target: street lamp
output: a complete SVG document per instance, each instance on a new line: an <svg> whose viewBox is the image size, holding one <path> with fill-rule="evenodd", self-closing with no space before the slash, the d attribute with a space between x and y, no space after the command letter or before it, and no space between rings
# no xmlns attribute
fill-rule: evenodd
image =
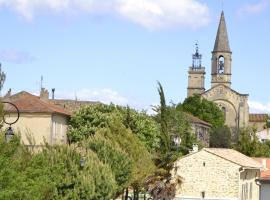
<svg viewBox="0 0 270 200"><path fill-rule="evenodd" d="M10 110L8 110L7 114L4 110L3 118L3 122L8 125L10 126L6 129L5 136L6 143L7 142L11 142L9 141L13 138L14 134L13 130L11 126L12 125L14 124L19 120L20 114L18 107L14 104L10 102L4 101L1 102L4 104L8 104L10 106L14 107L17 114L16 115L15 120L11 121L8 121L6 117L8 115L10 118L10 112L12 111L12 107Z"/></svg>

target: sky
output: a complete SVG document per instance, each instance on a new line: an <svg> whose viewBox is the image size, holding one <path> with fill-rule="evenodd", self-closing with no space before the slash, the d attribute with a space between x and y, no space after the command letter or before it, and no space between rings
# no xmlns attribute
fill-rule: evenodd
<svg viewBox="0 0 270 200"><path fill-rule="evenodd" d="M213 48L221 11L224 9L232 55L232 88L240 93L249 94L249 104L251 112L262 113L270 113L270 94L268 85L270 72L269 50L270 42L270 0L196 0L0 0L0 62L7 77L2 92L3 96L10 87L13 94L23 90L36 94L40 92L41 82L43 76L42 86L50 90L55 87L55 97L73 99L98 101L123 105L129 105L137 109L147 109L159 103L159 98L157 90L157 80L162 83L165 93L167 102L179 103L185 99L187 94L187 71L192 62L191 57L195 50L195 43L198 42L203 64L206 68L206 89L210 89L211 63L211 52Z"/></svg>

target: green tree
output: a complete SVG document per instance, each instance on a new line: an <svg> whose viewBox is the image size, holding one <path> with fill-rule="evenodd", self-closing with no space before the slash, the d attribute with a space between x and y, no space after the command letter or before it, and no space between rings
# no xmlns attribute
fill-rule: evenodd
<svg viewBox="0 0 270 200"><path fill-rule="evenodd" d="M161 151L166 154L170 151L171 147L171 139L168 130L168 124L167 126L168 120L168 113L167 108L164 91L163 92L163 88L160 82L158 82L158 91L160 99L160 106L158 110L159 112L160 117L159 121L161 129Z"/></svg>
<svg viewBox="0 0 270 200"><path fill-rule="evenodd" d="M112 121L115 116L117 116L121 122L135 134L147 148L150 151L154 151L159 147L160 139L160 135L159 126L152 117L147 115L145 111L140 112L135 110L128 107L124 107L118 106L112 104L108 105L102 104L98 104L96 105L84 107L77 111L72 117L70 121L70 126L68 132L68 137L70 142L73 143L81 141L95 134L98 129L102 128L106 128L109 126L109 122Z"/></svg>
<svg viewBox="0 0 270 200"><path fill-rule="evenodd" d="M239 133L239 139L237 144L234 148L238 151L248 156L253 157L269 157L270 155L270 149L267 143L266 144L262 143L260 143L256 135L252 129L250 128L243 128L245 129L240 129Z"/></svg>
<svg viewBox="0 0 270 200"><path fill-rule="evenodd" d="M264 128L267 128L265 129L270 128L270 115L268 115L266 121Z"/></svg>
<svg viewBox="0 0 270 200"><path fill-rule="evenodd" d="M229 127L227 126L223 126L221 127L215 128L211 130L210 135L210 147L217 148L231 148L231 131Z"/></svg>
<svg viewBox="0 0 270 200"><path fill-rule="evenodd" d="M3 86L6 79L6 74L2 71L1 64L0 62L0 93L2 90Z"/></svg>
<svg viewBox="0 0 270 200"><path fill-rule="evenodd" d="M105 138L102 132L104 131L97 131L97 133L86 141L83 142L83 148L89 149L96 153L99 159L100 160L104 163L109 165L114 175L117 185L117 194L120 194L123 190L123 189L128 187L131 181L133 162L132 164L132 159L130 159L128 154L121 149L117 143L114 143L108 139Z"/></svg>
<svg viewBox="0 0 270 200"><path fill-rule="evenodd" d="M131 130L127 129L126 128L121 122L119 119L115 118L110 123L110 124L109 128L100 130L102 135L116 145L120 145L119 146L123 151L127 153L132 162L132 168L133 166L131 183L133 187L137 188L141 187L149 175L153 174L153 173L155 169L154 163L153 163L151 154L148 152L146 148L139 139L136 135L133 134Z"/></svg>
<svg viewBox="0 0 270 200"><path fill-rule="evenodd" d="M20 144L20 138L15 138L8 143L1 136L0 141L0 199L15 199L37 200L72 199L76 200L87 199L93 200L100 199L109 200L116 194L116 183L110 167L99 160L95 153L89 151L82 154L82 150L74 147L66 146L59 146L47 147L41 152L35 154L30 151L24 146ZM80 167L80 160L83 155L85 159L85 167Z"/></svg>
<svg viewBox="0 0 270 200"><path fill-rule="evenodd" d="M224 115L223 113L216 104L203 98L202 99L199 95L196 95L186 98L182 105L179 105L185 113L186 112L190 113L193 115L211 124L213 127L214 128L222 127L223 126L225 121L224 119Z"/></svg>

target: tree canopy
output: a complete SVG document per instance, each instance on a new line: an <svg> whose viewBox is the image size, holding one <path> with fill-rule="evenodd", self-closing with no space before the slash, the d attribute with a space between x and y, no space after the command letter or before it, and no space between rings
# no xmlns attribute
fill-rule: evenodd
<svg viewBox="0 0 270 200"><path fill-rule="evenodd" d="M183 111L190 113L195 116L211 124L213 127L214 128L222 127L223 126L225 122L224 115L223 113L215 103L202 98L198 95L193 95L193 96L186 98L182 105L178 105L182 108Z"/></svg>

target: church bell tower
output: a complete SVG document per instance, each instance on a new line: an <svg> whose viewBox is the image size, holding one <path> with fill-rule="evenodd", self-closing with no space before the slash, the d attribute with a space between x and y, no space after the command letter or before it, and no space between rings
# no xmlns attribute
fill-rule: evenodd
<svg viewBox="0 0 270 200"><path fill-rule="evenodd" d="M220 84L227 85L225 86L231 87L231 64L232 60L231 57L232 53L230 49L229 42L226 25L224 14L224 12L222 11L218 29L215 42L214 48L212 52L212 80L211 82L212 88Z"/></svg>
<svg viewBox="0 0 270 200"><path fill-rule="evenodd" d="M202 94L205 90L205 67L202 67L201 61L202 57L202 56L199 52L198 44L196 44L196 52L192 56L193 62L192 60L192 65L189 69L188 74L188 83L187 96L189 97L195 94Z"/></svg>

